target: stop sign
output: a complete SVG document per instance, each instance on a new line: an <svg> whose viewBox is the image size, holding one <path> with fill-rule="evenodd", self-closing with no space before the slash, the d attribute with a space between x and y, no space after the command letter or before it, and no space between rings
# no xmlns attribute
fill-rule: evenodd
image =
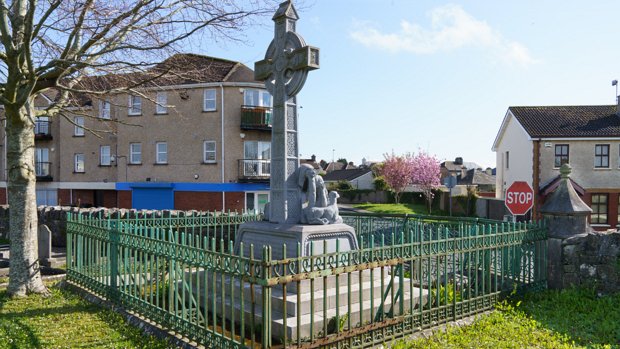
<svg viewBox="0 0 620 349"><path fill-rule="evenodd" d="M505 204L509 211L514 215L523 215L529 211L532 208L534 200L534 193L532 189L528 183L524 181L515 181L509 187L506 192Z"/></svg>

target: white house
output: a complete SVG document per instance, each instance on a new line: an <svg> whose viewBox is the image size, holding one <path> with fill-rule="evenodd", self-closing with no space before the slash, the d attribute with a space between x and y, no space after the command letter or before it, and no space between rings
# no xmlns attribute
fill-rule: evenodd
<svg viewBox="0 0 620 349"><path fill-rule="evenodd" d="M601 106L560 106L510 107L505 116L492 148L496 153L497 168L496 183L496 198L504 198L506 190L514 181L526 181L534 188L535 196L533 215L537 216L538 208L559 180L559 169L562 164L569 163L572 168L571 178L583 200L592 207L591 223L595 228L602 229L617 226L619 219L618 205L620 198L620 119L619 107L615 105Z"/></svg>

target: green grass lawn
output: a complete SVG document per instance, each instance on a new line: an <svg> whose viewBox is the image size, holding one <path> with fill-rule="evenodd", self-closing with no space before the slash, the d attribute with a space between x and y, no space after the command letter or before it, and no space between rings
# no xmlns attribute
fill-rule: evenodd
<svg viewBox="0 0 620 349"><path fill-rule="evenodd" d="M364 204L358 204L352 206L356 208L364 210L374 213L389 214L428 214L428 210L424 204L402 204L404 203L396 204L377 204L368 203Z"/></svg>
<svg viewBox="0 0 620 349"><path fill-rule="evenodd" d="M49 284L51 296L46 298L34 295L29 297L12 299L7 295L6 288L0 288L0 348L14 349L29 348L148 348L167 348L171 346L166 342L146 335L141 331L127 324L119 314L90 303L67 290Z"/></svg>
<svg viewBox="0 0 620 349"><path fill-rule="evenodd" d="M594 291L582 289L580 290L550 291L531 293L520 299L498 305L496 311L489 315L480 317L472 326L458 327L451 327L446 331L441 331L429 338L406 342L399 342L393 347L399 349L438 348L620 348L620 294L598 297Z"/></svg>

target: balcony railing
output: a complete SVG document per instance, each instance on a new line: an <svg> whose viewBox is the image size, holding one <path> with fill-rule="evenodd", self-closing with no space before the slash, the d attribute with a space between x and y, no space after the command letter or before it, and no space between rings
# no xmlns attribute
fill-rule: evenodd
<svg viewBox="0 0 620 349"><path fill-rule="evenodd" d="M50 130L50 126L51 122L49 121L36 121L34 131L35 135L35 139L52 139L52 136Z"/></svg>
<svg viewBox="0 0 620 349"><path fill-rule="evenodd" d="M251 106L243 105L241 108L241 129L271 130L272 126L272 118L271 120L272 112L272 108L266 107L255 106Z"/></svg>
<svg viewBox="0 0 620 349"><path fill-rule="evenodd" d="M35 173L38 181L39 180L50 180L52 179L50 171L51 166L51 162L36 162L35 165Z"/></svg>
<svg viewBox="0 0 620 349"><path fill-rule="evenodd" d="M239 180L268 180L270 177L270 160L256 159L239 159Z"/></svg>

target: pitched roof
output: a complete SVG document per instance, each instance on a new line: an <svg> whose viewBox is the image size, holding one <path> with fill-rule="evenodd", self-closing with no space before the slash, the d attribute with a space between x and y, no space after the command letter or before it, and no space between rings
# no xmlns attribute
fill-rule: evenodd
<svg viewBox="0 0 620 349"><path fill-rule="evenodd" d="M620 137L620 116L616 115L617 105L602 105L600 106L538 106L530 107L524 106L510 107L509 109L525 130L532 137Z"/></svg>
<svg viewBox="0 0 620 349"><path fill-rule="evenodd" d="M202 55L184 53L186 54L176 54L161 62L143 71L120 74L110 74L85 77L80 84L87 89L104 90L113 88L130 87L138 84L142 87L152 87L182 85L202 83L227 82L255 82L253 71L246 66L238 62Z"/></svg>
<svg viewBox="0 0 620 349"><path fill-rule="evenodd" d="M496 183L495 176L487 174L486 172L478 169L469 169L466 175L460 178L459 179L457 184L462 185L495 185Z"/></svg>
<svg viewBox="0 0 620 349"><path fill-rule="evenodd" d="M353 180L362 176L372 171L367 168L361 168L363 169L358 168L358 169L339 170L335 170L330 172L323 176L323 181L343 181L341 180L348 181Z"/></svg>

